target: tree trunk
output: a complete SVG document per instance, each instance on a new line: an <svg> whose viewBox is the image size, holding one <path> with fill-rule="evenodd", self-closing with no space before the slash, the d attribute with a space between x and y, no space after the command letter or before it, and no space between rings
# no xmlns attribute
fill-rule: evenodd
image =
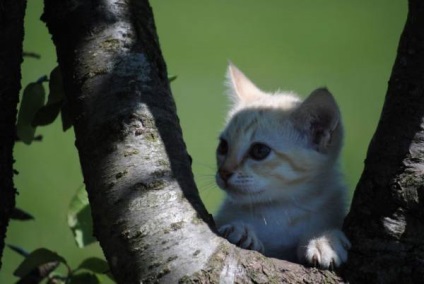
<svg viewBox="0 0 424 284"><path fill-rule="evenodd" d="M215 234L213 222L201 202L191 174L190 160L185 148L167 78L166 67L161 54L155 30L152 12L147 0L68 1L46 0L44 18L53 37L68 99L71 105L77 144L84 177L91 204L95 231L113 273L119 283L179 282L224 283L323 283L343 282L342 278L333 273L265 257L258 253L237 248ZM418 212L422 212L418 205L420 197L416 179L398 181L398 189L409 188L408 193L393 195L388 183L383 183L389 171L396 172L402 164L390 165L395 155L403 158L406 154L410 155L405 167L418 177L417 157L420 153L419 148L407 146L408 151L393 153L404 149L406 136L418 143L419 136L414 136L420 125L422 116L419 108L422 97L422 76L413 76L408 68L417 69L424 61L410 63L411 57L423 54L421 49L409 47L405 50L401 47L399 58L406 58L406 65L401 65L402 70L394 72L382 121L396 119L391 126L408 121L409 126L403 125L397 129L409 129L410 137L391 131L389 151L370 150L365 173L357 192L346 226L354 246L352 260L345 271L352 282L362 280L353 273L356 266L363 271L373 263L365 263L359 268L359 253L363 253L361 235L374 246L374 240L384 239L386 228L397 229L395 216L405 216L408 226L419 226ZM388 213L388 204L397 204L402 210L384 221L390 226L374 226L374 231L369 233L366 226L359 226L356 220L367 217L377 223L383 214L367 213L372 211L368 205L370 192L377 192ZM400 99L405 107L413 102L414 118L397 118L399 110L390 105L396 102L395 93L406 97ZM413 26L422 23L422 19L411 13L414 19L409 19L403 39L410 38L409 32L423 33ZM400 240L406 243L393 248L411 248L408 243L419 244L418 237L408 232L408 238ZM370 177L376 187L368 192L360 188ZM411 0L411 8L422 12L422 5ZM388 159L383 168L374 162L384 157ZM384 247L376 246L372 253L378 250L388 254ZM375 137L373 145L380 147Z"/></svg>
<svg viewBox="0 0 424 284"><path fill-rule="evenodd" d="M408 18L399 44L398 55L393 68L383 110L378 127L369 147L364 171L356 190L352 204L351 210L346 219L344 227L353 245L349 256L350 260L347 269L347 274L351 283L422 283L424 279L424 112L424 2L420 0L410 0Z"/></svg>
<svg viewBox="0 0 424 284"><path fill-rule="evenodd" d="M0 270L2 265L1 259L4 248L7 228L11 214L15 206L15 200L16 190L13 183L13 150L16 134L15 126L16 122L17 106L19 99L21 72L20 68L22 60L23 24L26 5L26 0L5 0L0 3L0 37L4 43L0 45L0 147Z"/></svg>

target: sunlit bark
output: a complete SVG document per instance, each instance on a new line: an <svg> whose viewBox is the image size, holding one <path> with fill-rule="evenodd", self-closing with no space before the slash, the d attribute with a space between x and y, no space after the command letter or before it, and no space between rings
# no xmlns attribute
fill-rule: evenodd
<svg viewBox="0 0 424 284"><path fill-rule="evenodd" d="M200 200L192 176L189 157L186 151L167 78L166 67L160 50L152 13L148 1L90 1L86 0L68 1L45 0L45 20L55 43L67 95L73 113L76 143L92 208L95 232L118 283L164 282L241 283L331 283L342 282L342 278L333 273L264 257L257 253L237 248L215 235L213 223ZM409 228L421 229L422 204L422 186L418 182L420 176L421 140L423 101L423 30L423 6L420 1L411 0L411 10L401 43L380 126L370 148L365 171L360 183L345 227L353 243L352 256L343 275L352 283L371 278L377 283L383 278L356 275L354 270L365 271L373 262L360 262L359 254L366 250L368 256L378 258L377 251L387 252L384 247L378 246L377 240L385 239L403 249L413 243L422 251L422 231L416 237ZM402 235L408 238L386 239L388 229L396 233L401 226L395 227L400 219L405 220ZM422 256L403 266L405 273L410 273L408 279L417 279L422 270L409 267ZM412 180L401 179L397 188L394 177L406 168L401 177L411 174ZM396 269L390 271L386 265L384 273L396 279L402 274ZM387 125L397 128L388 133Z"/></svg>

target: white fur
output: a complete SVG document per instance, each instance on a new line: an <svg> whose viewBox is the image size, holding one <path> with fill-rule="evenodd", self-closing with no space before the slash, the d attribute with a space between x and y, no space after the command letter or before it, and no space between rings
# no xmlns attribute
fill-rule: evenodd
<svg viewBox="0 0 424 284"><path fill-rule="evenodd" d="M346 189L341 178L337 161L341 147L343 134L339 110L331 94L325 89L317 89L303 102L292 93L266 94L259 89L239 70L231 63L227 73L233 105L229 113L227 124L220 138L228 142L228 154L217 153L218 166L219 170L216 177L218 185L227 192L227 196L215 218L220 233L231 242L242 247L259 251L268 256L299 262L305 262L324 268L338 266L347 260L347 253L350 243L340 229L344 215ZM248 155L253 143L261 143L266 145L272 150L264 160L255 160ZM225 181L219 172L224 170L233 174Z"/></svg>

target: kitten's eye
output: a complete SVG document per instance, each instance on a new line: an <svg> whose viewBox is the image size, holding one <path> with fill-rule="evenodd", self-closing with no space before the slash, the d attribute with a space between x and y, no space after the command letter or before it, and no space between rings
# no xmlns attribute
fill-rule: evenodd
<svg viewBox="0 0 424 284"><path fill-rule="evenodd" d="M270 153L271 152L271 148L264 144L260 143L256 143L252 145L249 152L250 157L255 160L262 160L266 158Z"/></svg>
<svg viewBox="0 0 424 284"><path fill-rule="evenodd" d="M218 154L222 155L226 155L228 151L228 142L224 139L220 139L220 142L217 149Z"/></svg>

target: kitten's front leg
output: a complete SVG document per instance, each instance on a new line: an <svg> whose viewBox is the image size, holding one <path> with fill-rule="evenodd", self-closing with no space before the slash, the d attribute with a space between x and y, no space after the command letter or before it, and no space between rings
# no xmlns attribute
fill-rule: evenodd
<svg viewBox="0 0 424 284"><path fill-rule="evenodd" d="M253 229L248 224L241 222L237 222L235 223L227 224L220 227L218 230L221 236L225 238L230 242L242 248L250 250L254 250L263 253L264 251L264 247L262 243L256 235Z"/></svg>
<svg viewBox="0 0 424 284"><path fill-rule="evenodd" d="M322 235L308 239L301 243L298 248L298 257L300 261L305 261L309 264L315 266L325 269L332 269L339 266L343 263L347 261L348 254L348 250L351 246L350 242L342 231L337 229L333 229L325 232Z"/></svg>

